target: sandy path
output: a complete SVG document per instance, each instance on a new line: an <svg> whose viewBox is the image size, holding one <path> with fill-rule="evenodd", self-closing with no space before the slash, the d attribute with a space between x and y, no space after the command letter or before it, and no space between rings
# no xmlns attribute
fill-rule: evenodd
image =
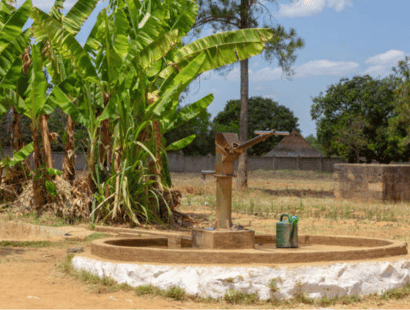
<svg viewBox="0 0 410 310"><path fill-rule="evenodd" d="M125 309L133 308L154 309L233 308L273 308L269 303L262 305L233 305L223 302L202 303L190 300L178 301L157 296L136 296L135 293L122 291L112 292L97 289L71 277L60 274L55 265L66 256L65 249L52 248L30 249L0 248L0 308L23 309L31 308L36 309L60 309L64 308L79 309ZM410 309L410 297L401 300L377 301L366 301L356 304L331 306L330 308L357 308ZM311 309L317 308L313 305L299 304L296 308Z"/></svg>
<svg viewBox="0 0 410 310"><path fill-rule="evenodd" d="M131 292L99 292L94 290L87 285L70 277L59 274L55 266L66 255L64 249L24 249L22 253L18 253L9 250L0 252L0 273L1 277L0 286L0 308L46 308L50 309L57 308L151 308L191 308L196 306L188 302L179 302L154 296L140 297Z"/></svg>

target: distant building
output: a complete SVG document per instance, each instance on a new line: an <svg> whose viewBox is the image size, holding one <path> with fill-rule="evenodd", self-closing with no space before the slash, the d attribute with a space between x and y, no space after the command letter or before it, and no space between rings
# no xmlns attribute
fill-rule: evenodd
<svg viewBox="0 0 410 310"><path fill-rule="evenodd" d="M296 131L292 131L289 135L284 137L271 151L264 155L264 157L298 157L296 156L303 157L320 157L324 156L313 147Z"/></svg>

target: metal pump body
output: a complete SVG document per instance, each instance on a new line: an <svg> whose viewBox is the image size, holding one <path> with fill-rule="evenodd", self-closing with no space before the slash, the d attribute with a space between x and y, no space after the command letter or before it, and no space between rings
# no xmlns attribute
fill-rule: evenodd
<svg viewBox="0 0 410 310"><path fill-rule="evenodd" d="M232 179L234 176L234 163L243 152L248 148L274 135L289 135L289 132L278 132L274 130L269 131L254 131L258 136L246 142L241 142L235 133L216 133L215 137L216 151L216 167L215 174L217 187L216 188L216 222L214 228L217 229L229 229L232 225L231 215L232 203Z"/></svg>

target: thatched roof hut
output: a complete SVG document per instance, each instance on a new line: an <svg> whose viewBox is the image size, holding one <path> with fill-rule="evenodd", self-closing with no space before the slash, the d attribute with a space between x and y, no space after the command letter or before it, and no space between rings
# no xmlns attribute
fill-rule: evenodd
<svg viewBox="0 0 410 310"><path fill-rule="evenodd" d="M271 151L267 153L264 157L275 157L273 156L282 157L321 157L322 155L313 147L296 131L292 131L289 135L284 137Z"/></svg>

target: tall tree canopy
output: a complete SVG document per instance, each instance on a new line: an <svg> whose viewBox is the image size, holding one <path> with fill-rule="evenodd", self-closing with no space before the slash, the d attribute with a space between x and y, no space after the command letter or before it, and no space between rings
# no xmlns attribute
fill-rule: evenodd
<svg viewBox="0 0 410 310"><path fill-rule="evenodd" d="M267 130L274 129L278 131L286 131L299 130L298 118L294 116L293 112L269 98L255 97L251 97L249 100L250 113L249 111L249 118L248 137L254 137L254 130ZM241 104L240 100L229 100L223 111L219 112L213 121L214 130L220 132L238 132L240 120ZM252 147L248 150L250 155L261 156L271 150L284 137L274 137L269 138L263 142Z"/></svg>
<svg viewBox="0 0 410 310"><path fill-rule="evenodd" d="M394 117L391 118L389 122L389 132L390 138L398 142L400 152L405 152L410 143L410 57L406 57L404 60L400 61L397 68L393 68L397 78L398 86L395 92L394 111Z"/></svg>
<svg viewBox="0 0 410 310"><path fill-rule="evenodd" d="M271 62L276 59L284 71L286 75L292 75L291 66L294 62L296 58L296 50L303 47L304 43L301 38L297 37L296 32L293 28L288 33L281 25L275 25L271 13L266 6L266 2L276 3L276 0L226 0L222 1L204 0L198 0L198 4L199 8L194 27L199 27L208 24L212 26L215 31L237 29L243 29L261 26L272 29L274 35L266 44L263 55L267 61ZM246 59L240 62L241 79L240 84L241 103L240 122L240 140L244 141L248 140L248 104L249 92L248 69L248 60ZM238 188L247 188L247 153L243 152L239 159L238 178ZM270 23L265 22L269 19Z"/></svg>
<svg viewBox="0 0 410 310"><path fill-rule="evenodd" d="M397 86L397 80L391 76L383 79L374 79L367 75L365 76L357 76L351 79L343 78L338 84L332 85L327 89L326 94L321 93L313 99L311 110L312 119L316 121L317 127L317 137L319 142L323 147L326 155L336 155L345 157L351 162L356 162L359 156L365 157L368 162L374 159L381 163L388 163L394 160L400 160L409 155L398 152L398 143L388 135L388 121L394 114L394 104L395 98L394 93Z"/></svg>

